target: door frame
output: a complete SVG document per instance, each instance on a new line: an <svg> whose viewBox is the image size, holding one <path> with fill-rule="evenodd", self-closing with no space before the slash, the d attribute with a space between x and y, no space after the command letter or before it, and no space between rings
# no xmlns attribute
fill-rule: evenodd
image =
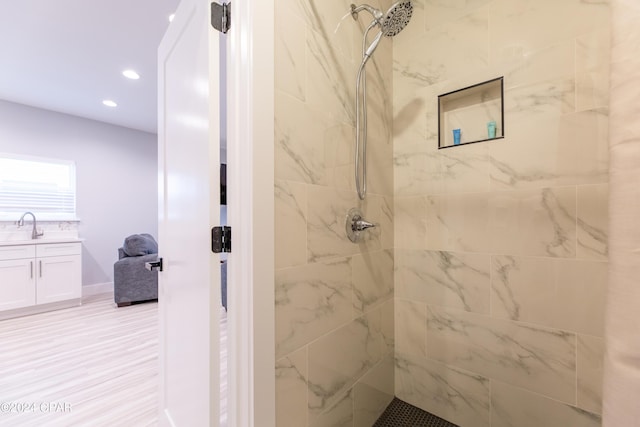
<svg viewBox="0 0 640 427"><path fill-rule="evenodd" d="M231 28L227 34L227 143L228 223L232 228L232 250L228 262L228 299L230 309L228 313L228 425L242 427L275 427L275 346L274 271L274 29L274 0L232 0Z"/></svg>

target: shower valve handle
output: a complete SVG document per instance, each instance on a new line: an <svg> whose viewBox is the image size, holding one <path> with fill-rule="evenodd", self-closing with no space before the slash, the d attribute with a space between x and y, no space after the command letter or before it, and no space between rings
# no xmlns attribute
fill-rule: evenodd
<svg viewBox="0 0 640 427"><path fill-rule="evenodd" d="M352 227L353 231L363 231L369 228L371 228L375 227L375 224L366 221L360 218L361 219L353 218L356 220L352 223Z"/></svg>
<svg viewBox="0 0 640 427"><path fill-rule="evenodd" d="M363 232L370 228L376 227L376 224L364 220L362 214L360 210L356 208L352 208L347 215L345 227L346 233L348 238L354 243L359 243L363 241L364 237Z"/></svg>

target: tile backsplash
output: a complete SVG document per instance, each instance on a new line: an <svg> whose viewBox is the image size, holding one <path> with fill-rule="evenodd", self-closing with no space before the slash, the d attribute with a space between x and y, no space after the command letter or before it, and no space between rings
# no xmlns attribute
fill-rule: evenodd
<svg viewBox="0 0 640 427"><path fill-rule="evenodd" d="M78 238L79 221L37 221L37 226L38 232L44 232L43 236L38 238L42 240L51 239ZM31 220L26 220L24 226L20 227L16 226L16 221L0 221L0 242L5 241L14 241L31 240L31 235L33 226Z"/></svg>

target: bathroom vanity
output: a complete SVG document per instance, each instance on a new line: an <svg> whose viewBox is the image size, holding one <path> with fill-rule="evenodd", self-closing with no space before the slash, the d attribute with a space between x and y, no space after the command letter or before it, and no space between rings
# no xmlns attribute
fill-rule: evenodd
<svg viewBox="0 0 640 427"><path fill-rule="evenodd" d="M0 241L0 319L14 317L67 307L80 304L81 298L81 240L74 238L68 239L37 239L25 241Z"/></svg>

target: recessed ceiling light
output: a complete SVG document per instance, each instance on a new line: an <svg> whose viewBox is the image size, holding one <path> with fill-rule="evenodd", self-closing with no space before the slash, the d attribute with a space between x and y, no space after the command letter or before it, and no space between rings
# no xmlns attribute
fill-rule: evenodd
<svg viewBox="0 0 640 427"><path fill-rule="evenodd" d="M175 16L175 14L171 14L168 18L169 22L172 22Z"/></svg>
<svg viewBox="0 0 640 427"><path fill-rule="evenodd" d="M102 102L105 106L112 107L117 107L117 103L112 100L103 100Z"/></svg>
<svg viewBox="0 0 640 427"><path fill-rule="evenodd" d="M136 71L129 69L122 71L122 73L123 75L128 78L134 80L136 80L140 78L140 76Z"/></svg>

